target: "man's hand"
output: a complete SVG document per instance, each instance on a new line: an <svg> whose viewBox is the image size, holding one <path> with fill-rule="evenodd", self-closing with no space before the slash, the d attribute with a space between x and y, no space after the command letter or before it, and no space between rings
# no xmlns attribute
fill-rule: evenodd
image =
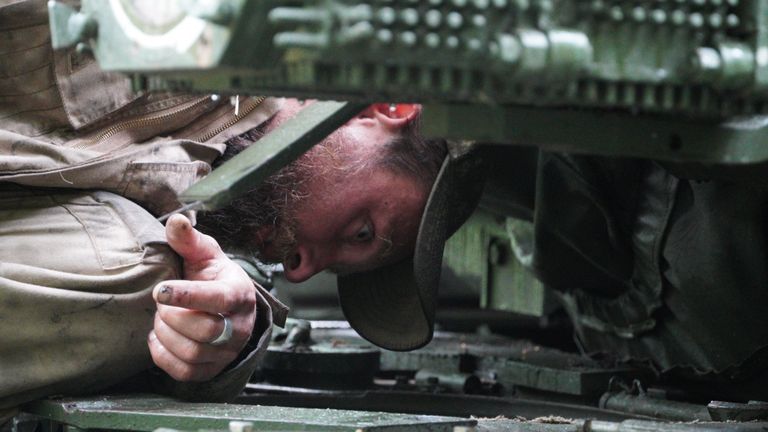
<svg viewBox="0 0 768 432"><path fill-rule="evenodd" d="M169 244L183 259L184 280L171 280L162 282L155 287L153 296L157 304L154 326L148 337L148 344L154 363L178 381L205 381L214 377L236 358L249 339L254 326L256 311L256 294L250 278L238 265L228 259L214 239L197 231L186 217L177 214L168 219L166 226L166 233ZM209 343L221 335L224 328L224 320L219 314L231 319L233 334L228 342L215 346Z"/></svg>

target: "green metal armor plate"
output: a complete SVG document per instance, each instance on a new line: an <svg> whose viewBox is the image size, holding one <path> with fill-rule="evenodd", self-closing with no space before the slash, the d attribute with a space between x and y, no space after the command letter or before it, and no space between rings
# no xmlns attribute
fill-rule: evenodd
<svg viewBox="0 0 768 432"><path fill-rule="evenodd" d="M427 103L424 120L426 134L449 138L529 144L555 150L714 163L744 163L768 160L768 151L762 142L768 90L767 0L651 0L639 2L616 0L384 0L357 1L221 0L154 1L136 0L83 0L80 12L53 1L50 6L54 46L92 49L103 69L130 72L138 89L295 96L364 101L407 101Z"/></svg>

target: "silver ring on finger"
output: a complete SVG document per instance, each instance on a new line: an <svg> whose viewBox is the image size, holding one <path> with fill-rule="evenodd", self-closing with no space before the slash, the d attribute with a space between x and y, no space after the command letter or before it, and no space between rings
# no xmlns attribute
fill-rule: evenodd
<svg viewBox="0 0 768 432"><path fill-rule="evenodd" d="M219 346L224 344L230 341L232 337L233 333L233 327L232 322L230 318L223 315L222 313L217 314L223 319L224 328L220 334L213 340L208 344L215 346Z"/></svg>

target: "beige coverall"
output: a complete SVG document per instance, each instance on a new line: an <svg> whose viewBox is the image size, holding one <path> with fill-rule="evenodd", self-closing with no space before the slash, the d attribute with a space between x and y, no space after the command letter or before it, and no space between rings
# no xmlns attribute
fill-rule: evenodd
<svg viewBox="0 0 768 432"><path fill-rule="evenodd" d="M178 384L159 372L146 373L152 365L145 339L153 323L152 287L161 280L180 277L180 262L165 242L163 226L154 218L180 206L175 195L210 171L210 163L224 151L224 141L262 123L279 109L278 100L241 98L239 115L235 116L232 106L204 96L138 95L131 92L126 77L99 71L93 60L71 52L52 52L45 0L0 1L0 423L20 403L51 394L77 394L95 391L127 380L147 383L151 390L193 399L220 400L235 396L250 376L269 339L273 312L284 320L285 310L262 291L254 337L241 361L208 383Z"/></svg>

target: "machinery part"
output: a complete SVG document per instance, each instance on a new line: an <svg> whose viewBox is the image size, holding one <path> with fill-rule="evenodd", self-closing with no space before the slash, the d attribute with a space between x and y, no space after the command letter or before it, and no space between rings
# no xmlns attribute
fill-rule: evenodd
<svg viewBox="0 0 768 432"><path fill-rule="evenodd" d="M59 49L74 46L87 40L97 35L98 24L89 14L78 12L71 7L59 2L52 2L49 6L49 10L52 40L52 45L54 49Z"/></svg>
<svg viewBox="0 0 768 432"><path fill-rule="evenodd" d="M624 392L607 392L600 398L599 407L616 411L644 415L660 419L679 421L712 421L713 419L708 411L706 406L650 397L644 394L635 395Z"/></svg>
<svg viewBox="0 0 768 432"><path fill-rule="evenodd" d="M713 401L706 407L713 420L720 421L743 421L764 420L768 419L768 402L756 401L750 401L746 404L742 403L737 403L718 401Z"/></svg>
<svg viewBox="0 0 768 432"><path fill-rule="evenodd" d="M473 374L453 373L445 373L427 370L419 370L415 375L415 381L417 386L432 389L445 389L451 392L459 393L472 394L479 393L482 388L481 380Z"/></svg>
<svg viewBox="0 0 768 432"><path fill-rule="evenodd" d="M256 2L240 0L192 0L185 2L147 2L83 0L80 15L98 24L99 33L83 32L83 25L65 25L76 13L52 2L53 39L61 47L88 38L103 69L138 73L152 78L134 80L141 88L313 96L326 98L424 101L615 109L709 118L768 111L768 8L766 0L681 0L675 3L634 3L621 0L473 1L392 2L387 0L267 0Z"/></svg>
<svg viewBox="0 0 768 432"><path fill-rule="evenodd" d="M645 432L649 431L666 432L705 432L728 431L753 431L757 432L766 427L766 423L740 424L735 425L729 424L692 422L694 423L668 423L652 421L632 420L628 420L620 423L614 423L599 421L585 421L580 430L586 432Z"/></svg>
<svg viewBox="0 0 768 432"><path fill-rule="evenodd" d="M24 411L39 417L70 425L80 429L99 429L145 431L153 431L158 428L182 430L229 430L232 421L251 422L255 430L278 430L282 431L301 430L326 431L377 431L402 430L406 427L414 431L440 431L451 432L455 426L475 426L474 420L451 417L426 416L355 411L327 410L204 403L182 403L169 398L132 396L128 397L103 397L87 399L42 400L25 405Z"/></svg>
<svg viewBox="0 0 768 432"><path fill-rule="evenodd" d="M736 43L723 43L715 47L701 47L696 49L691 61L691 66L695 74L694 79L698 78L698 82L710 83L720 88L732 90L748 86L755 72L755 64L754 53L749 47Z"/></svg>
<svg viewBox="0 0 768 432"><path fill-rule="evenodd" d="M534 143L545 150L560 152L588 153L612 156L639 157L672 161L697 161L707 163L744 164L768 160L768 120L768 116L759 115L736 118L721 122L713 121L706 122L668 117L637 116L626 113L563 109L547 109L531 107L445 104L429 104L423 109L424 134L454 139L458 138L493 143L526 144Z"/></svg>
<svg viewBox="0 0 768 432"><path fill-rule="evenodd" d="M491 370L495 372L499 383L505 386L520 386L564 394L588 396L595 396L600 394L606 389L611 378L618 376L636 376L642 372L626 368L603 369L580 368L574 365L570 366L552 367L517 360L498 358L484 358L479 361L479 367L484 370Z"/></svg>
<svg viewBox="0 0 768 432"><path fill-rule="evenodd" d="M409 352L398 352L382 350L380 371L387 374L410 373L425 370L447 375L472 374L479 376L493 375L497 383L507 388L519 386L561 394L594 397L602 395L609 387L609 381L614 377L628 379L646 376L646 371L625 367L615 367L609 364L603 364L578 355L540 346L529 342L497 336L486 336L441 332L436 332L432 342L420 350ZM313 329L313 338L322 343L343 344L350 347L356 344L366 344L351 330Z"/></svg>
<svg viewBox="0 0 768 432"><path fill-rule="evenodd" d="M295 160L315 144L319 142L362 110L366 106L354 103L325 101L312 104L262 138L257 146L251 146L236 157L221 165L211 174L182 193L179 198L183 202L190 203L199 202L203 208L210 210L224 206L236 197L248 191L284 166Z"/></svg>
<svg viewBox="0 0 768 432"><path fill-rule="evenodd" d="M282 271L282 264L265 264L261 262L253 256L248 256L236 254L227 254L227 256L242 268L247 273L249 277L257 282L265 289L270 290L274 288L274 282L273 277L275 272Z"/></svg>
<svg viewBox="0 0 768 432"><path fill-rule="evenodd" d="M302 387L312 386L318 388L367 388L373 384L373 377L379 370L380 351L375 348L355 346L333 341L331 342L298 347L290 343L282 346L270 346L265 356L261 367L265 378L272 383Z"/></svg>
<svg viewBox="0 0 768 432"><path fill-rule="evenodd" d="M260 2L211 0L163 3L83 0L80 13L53 1L50 6L53 39L58 47L86 42L103 68L131 73L138 88L302 96L354 100L402 100L430 102L423 119L427 135L484 142L528 144L551 150L710 163L742 164L768 161L762 113L768 113L768 0L737 0L710 2L690 0L666 4L635 4L623 1L465 1L407 2L336 0L310 1L266 0ZM233 172L208 178L232 178ZM208 209L222 204L207 202ZM186 196L190 203L199 198Z"/></svg>
<svg viewBox="0 0 768 432"><path fill-rule="evenodd" d="M303 320L292 320L293 325L289 329L282 346L283 349L290 350L308 349L311 342L311 325L309 321Z"/></svg>

